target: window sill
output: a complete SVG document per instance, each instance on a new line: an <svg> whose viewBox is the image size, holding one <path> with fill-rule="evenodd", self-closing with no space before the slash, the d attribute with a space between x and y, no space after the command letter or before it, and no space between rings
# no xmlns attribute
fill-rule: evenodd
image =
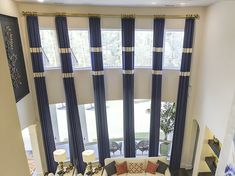
<svg viewBox="0 0 235 176"><path fill-rule="evenodd" d="M168 67L163 67L163 70L176 71L180 71L180 68Z"/></svg>
<svg viewBox="0 0 235 176"><path fill-rule="evenodd" d="M44 65L44 69L45 71L56 70L61 70L61 67L60 66L54 67L45 67Z"/></svg>

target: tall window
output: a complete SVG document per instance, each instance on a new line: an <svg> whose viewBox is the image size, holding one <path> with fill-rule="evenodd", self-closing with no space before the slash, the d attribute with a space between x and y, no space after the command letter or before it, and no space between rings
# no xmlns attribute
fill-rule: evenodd
<svg viewBox="0 0 235 176"><path fill-rule="evenodd" d="M60 58L58 50L58 44L57 39L56 30L48 29L40 29L41 45L42 45L43 53L43 60L45 69L49 69L55 67L60 67Z"/></svg>
<svg viewBox="0 0 235 176"><path fill-rule="evenodd" d="M54 137L55 142L56 146L56 149L65 149L67 154L68 160L70 156L68 138L68 132L67 119L66 108L66 104L64 103L59 103L57 104L51 104L50 107L50 111L52 124Z"/></svg>
<svg viewBox="0 0 235 176"><path fill-rule="evenodd" d="M85 148L86 150L90 149L95 151L96 158L98 161L98 153L97 138L96 121L95 112L95 108L93 103L89 104L79 105L79 112L81 125L84 142Z"/></svg>
<svg viewBox="0 0 235 176"><path fill-rule="evenodd" d="M180 68L182 53L183 44L184 32L182 31L166 31L165 34L164 48L164 52L163 67L166 69L178 69Z"/></svg>
<svg viewBox="0 0 235 176"><path fill-rule="evenodd" d="M84 114L86 119L87 134L88 135L87 138L87 143L91 143L95 142L96 144L97 140L97 135L96 126L95 109L93 102L92 104L86 104L81 106L84 106L85 114ZM81 118L83 118L81 114L82 113L80 113ZM81 112L81 111L79 108L80 111Z"/></svg>
<svg viewBox="0 0 235 176"><path fill-rule="evenodd" d="M70 156L68 136L67 116L66 109L66 104L64 103L60 103L56 104L51 104L50 107L50 111L55 142L57 150L58 149L65 149L67 154L68 160ZM96 128L96 124L95 115L94 104L87 104L78 106L82 133L83 137L83 141L85 146L85 149L91 149L95 151L97 159L98 157L97 137Z"/></svg>
<svg viewBox="0 0 235 176"><path fill-rule="evenodd" d="M134 112L135 120L134 118L135 126L135 130L136 148L136 156L148 155L149 143L149 139L150 121L150 105L151 101L149 100L136 99L134 102Z"/></svg>
<svg viewBox="0 0 235 176"><path fill-rule="evenodd" d="M149 30L136 30L135 33L135 66L139 67L144 66L151 67L152 65L152 57L153 39L153 31Z"/></svg>
<svg viewBox="0 0 235 176"><path fill-rule="evenodd" d="M70 43L72 51L72 55L73 67L76 68L80 68L91 67L90 49L89 46L90 46L89 41L89 36L87 28L85 31L85 29L83 30L69 30L69 35Z"/></svg>
<svg viewBox="0 0 235 176"><path fill-rule="evenodd" d="M121 57L122 52L121 47L122 47L121 42L121 31L119 30L114 30L102 29L101 33L102 39L103 60L103 62L104 67L121 67Z"/></svg>
<svg viewBox="0 0 235 176"><path fill-rule="evenodd" d="M111 157L119 156L124 154L123 145L123 101L121 100L117 100L113 101L106 101L107 114L108 128L110 144L110 151Z"/></svg>

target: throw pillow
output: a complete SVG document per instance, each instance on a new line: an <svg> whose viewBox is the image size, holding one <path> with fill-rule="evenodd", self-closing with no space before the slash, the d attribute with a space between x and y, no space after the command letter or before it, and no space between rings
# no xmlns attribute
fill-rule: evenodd
<svg viewBox="0 0 235 176"><path fill-rule="evenodd" d="M145 172L152 173L150 174L155 174L157 169L159 165L160 164L151 163L153 162L148 161L148 162Z"/></svg>
<svg viewBox="0 0 235 176"><path fill-rule="evenodd" d="M120 164L116 164L116 167L117 175L123 174L128 172L127 167L127 162L126 161Z"/></svg>
<svg viewBox="0 0 235 176"><path fill-rule="evenodd" d="M115 164L116 164L114 160L113 162L109 163L108 165L104 166L104 170L105 169L108 176L110 176L117 173L116 167Z"/></svg>
<svg viewBox="0 0 235 176"><path fill-rule="evenodd" d="M166 169L167 171L168 165L167 164L159 160L158 159L157 164L159 164L158 168L157 168L156 172L163 174L165 174Z"/></svg>
<svg viewBox="0 0 235 176"><path fill-rule="evenodd" d="M131 173L143 173L144 171L144 163L128 163L128 169L129 167L128 172Z"/></svg>

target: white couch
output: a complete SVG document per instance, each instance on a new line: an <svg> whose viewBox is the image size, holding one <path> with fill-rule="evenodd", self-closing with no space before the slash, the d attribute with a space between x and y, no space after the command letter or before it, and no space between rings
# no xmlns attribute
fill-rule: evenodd
<svg viewBox="0 0 235 176"><path fill-rule="evenodd" d="M136 158L106 158L105 161L105 165L106 165L114 161L117 163L121 163L125 161L127 161L127 167L129 162L136 163L136 162L139 163L144 163L145 169L147 166L148 161L155 163L159 160L165 163L167 163L167 158L165 157L138 157ZM129 173L120 175L118 176L152 176L155 174L146 173L132 174ZM156 172L156 176L171 176L169 169L167 169L165 173L165 174L166 175L162 174ZM102 176L107 176L107 174L105 170L104 171ZM117 176L116 174L112 176Z"/></svg>

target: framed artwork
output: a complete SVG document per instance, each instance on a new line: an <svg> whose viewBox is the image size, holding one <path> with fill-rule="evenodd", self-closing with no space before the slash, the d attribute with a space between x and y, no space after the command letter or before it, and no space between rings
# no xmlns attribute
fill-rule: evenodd
<svg viewBox="0 0 235 176"><path fill-rule="evenodd" d="M29 90L27 76L26 72L24 59L22 47L20 34L19 30L18 21L16 17L12 17L0 14L0 25L3 37L5 47L8 61L9 68L11 76L12 84L14 91L16 102L20 100L29 93Z"/></svg>

